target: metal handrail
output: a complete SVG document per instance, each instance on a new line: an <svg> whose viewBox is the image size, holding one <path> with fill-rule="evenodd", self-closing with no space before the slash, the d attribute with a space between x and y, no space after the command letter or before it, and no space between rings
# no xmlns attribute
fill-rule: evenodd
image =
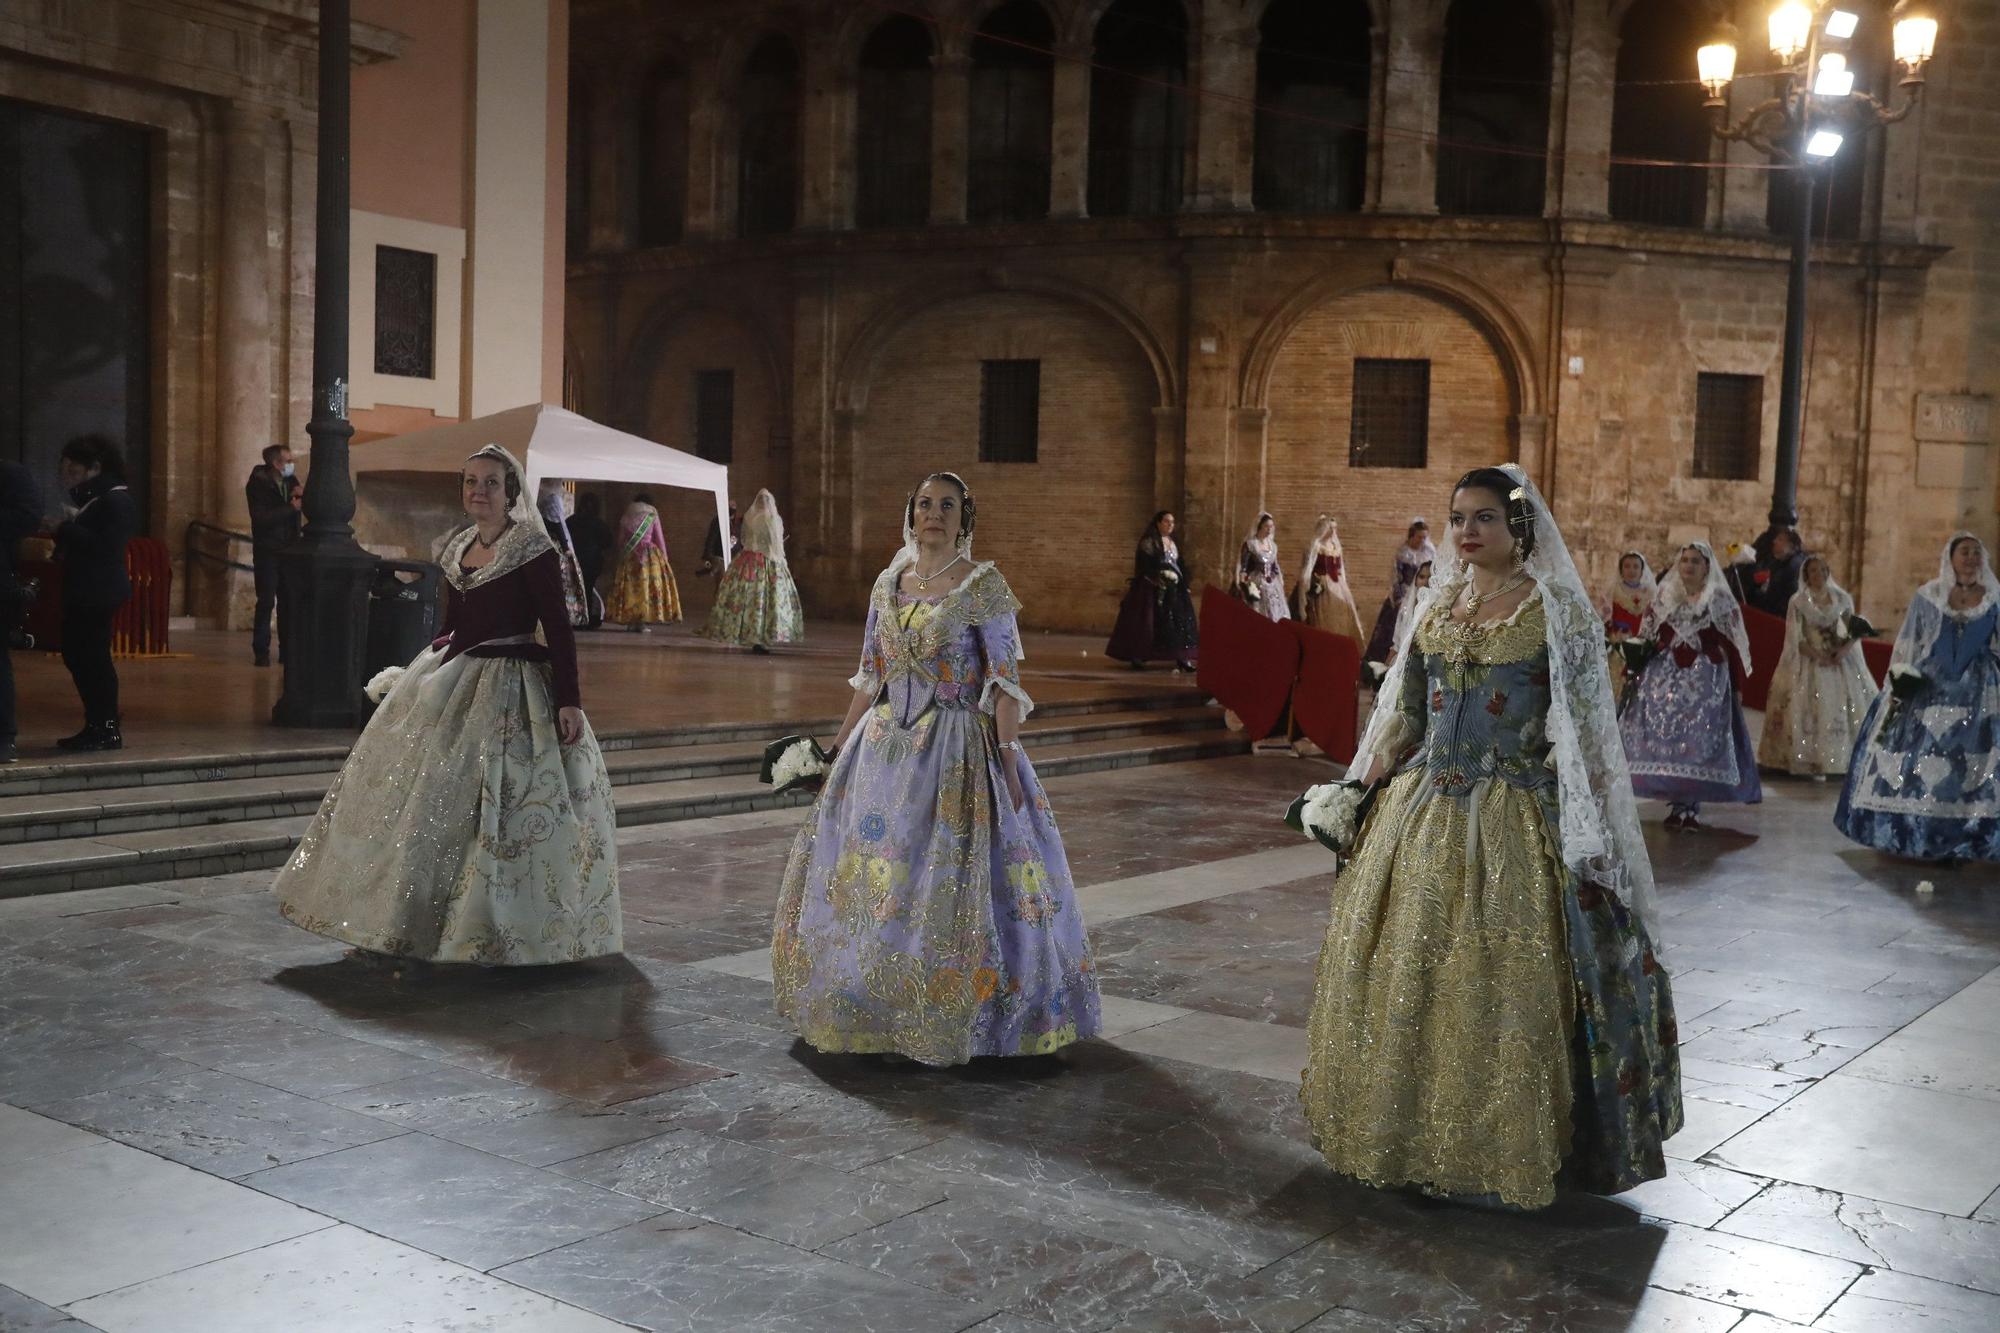
<svg viewBox="0 0 2000 1333"><path fill-rule="evenodd" d="M187 525L183 540L184 559L199 558L209 560L228 568L254 573L254 566L231 559L226 555L218 555L193 546L193 535L196 529L214 533L232 541L237 541L254 545L254 539L251 535L237 532L198 520L191 520Z"/></svg>

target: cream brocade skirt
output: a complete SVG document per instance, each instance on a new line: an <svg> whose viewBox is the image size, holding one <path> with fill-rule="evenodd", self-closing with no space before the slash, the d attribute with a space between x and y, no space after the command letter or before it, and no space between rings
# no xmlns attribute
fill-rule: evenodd
<svg viewBox="0 0 2000 1333"><path fill-rule="evenodd" d="M1570 1144L1573 1089L1570 1050L1576 995L1563 912L1564 875L1543 807L1532 793L1495 780L1478 784L1462 799L1432 789L1430 773L1418 768L1393 779L1371 811L1355 856L1335 885L1329 928L1318 967L1301 1101L1314 1141L1334 1169L1376 1186L1415 1185L1433 1193L1496 1196L1520 1207L1545 1205Z"/></svg>
<svg viewBox="0 0 2000 1333"><path fill-rule="evenodd" d="M274 888L283 916L308 930L375 952L429 960L514 965L574 961L623 950L612 791L601 753L587 722L576 745L561 747L547 666L511 658L453 657L426 648L396 683L368 724Z"/></svg>

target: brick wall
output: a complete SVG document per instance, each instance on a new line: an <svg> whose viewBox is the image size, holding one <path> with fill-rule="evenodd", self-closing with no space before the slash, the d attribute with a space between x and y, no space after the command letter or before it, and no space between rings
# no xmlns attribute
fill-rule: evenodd
<svg viewBox="0 0 2000 1333"><path fill-rule="evenodd" d="M908 323L877 362L860 431L865 566L877 570L899 545L904 498L915 480L934 470L956 470L970 482L978 502L976 556L997 562L1026 607L1024 618L1038 627L1084 630L1108 629L1130 575L1133 546L1152 512L1154 376L1126 334L1102 317L1056 298L1029 294L994 294L935 305ZM1032 465L978 462L980 361L1014 358L1041 360L1040 460ZM816 590L815 600L844 598L842 591Z"/></svg>

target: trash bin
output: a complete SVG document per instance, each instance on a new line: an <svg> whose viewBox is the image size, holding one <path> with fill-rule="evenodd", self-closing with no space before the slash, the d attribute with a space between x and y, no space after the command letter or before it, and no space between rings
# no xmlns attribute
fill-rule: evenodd
<svg viewBox="0 0 2000 1333"><path fill-rule="evenodd" d="M437 604L442 570L430 562L383 560L378 563L369 592L364 681L389 666L406 666L435 636L439 613Z"/></svg>

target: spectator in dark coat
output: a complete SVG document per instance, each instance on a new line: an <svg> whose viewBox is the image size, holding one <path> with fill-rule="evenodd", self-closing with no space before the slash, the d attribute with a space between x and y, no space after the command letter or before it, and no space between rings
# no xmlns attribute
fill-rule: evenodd
<svg viewBox="0 0 2000 1333"><path fill-rule="evenodd" d="M20 588L15 564L19 543L39 528L42 508L30 474L21 464L0 460L0 631L10 636L19 628L29 606ZM17 730L15 686L8 643L0 642L0 765L17 761Z"/></svg>
<svg viewBox="0 0 2000 1333"><path fill-rule="evenodd" d="M279 443L262 450L263 463L251 470L244 489L251 523L256 602L253 623L253 661L260 667L269 665L272 629L277 597L280 552L299 538L302 522L302 484L297 480L292 449ZM282 618L279 619L282 657Z"/></svg>
<svg viewBox="0 0 2000 1333"><path fill-rule="evenodd" d="M84 708L86 725L80 732L57 742L62 749L88 751L122 749L117 676L112 657L112 625L117 612L133 591L126 564L127 545L138 529L138 508L125 482L123 458L116 445L102 435L79 436L62 447L58 466L76 513L56 529L56 549L63 566L62 613L62 658L74 680Z"/></svg>
<svg viewBox="0 0 2000 1333"><path fill-rule="evenodd" d="M586 492L579 496L576 511L568 520L570 540L583 584L588 610L586 626L593 629L602 625L604 612L603 600L597 589L597 584L603 572L606 555L612 541L612 534L602 515L600 499L596 493Z"/></svg>
<svg viewBox="0 0 2000 1333"><path fill-rule="evenodd" d="M1772 533L1767 552L1762 553L1751 569L1742 589L1744 600L1750 605L1778 617L1785 616L1793 595L1798 591L1805 554L1798 533L1789 527Z"/></svg>

